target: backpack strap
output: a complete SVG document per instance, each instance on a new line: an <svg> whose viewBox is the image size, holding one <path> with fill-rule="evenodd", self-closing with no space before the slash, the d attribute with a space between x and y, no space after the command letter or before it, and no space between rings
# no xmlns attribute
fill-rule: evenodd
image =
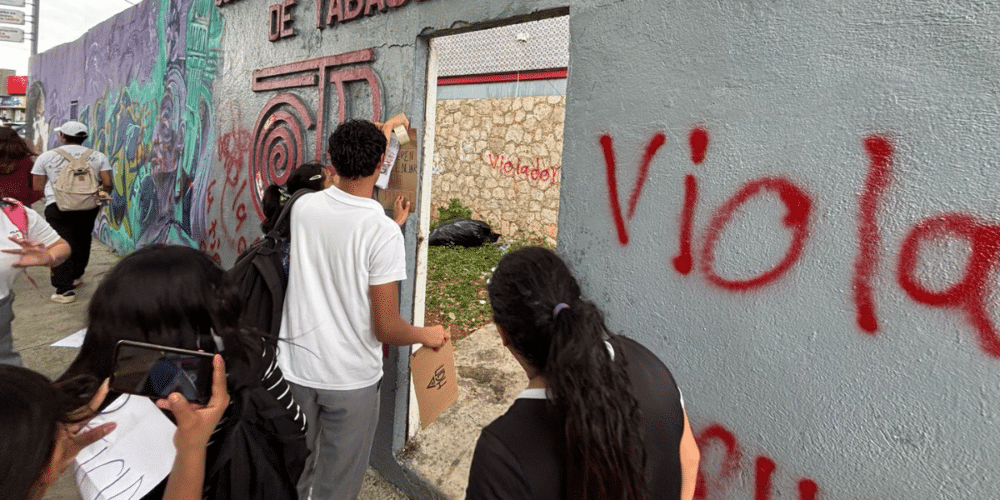
<svg viewBox="0 0 1000 500"><path fill-rule="evenodd" d="M309 193L315 192L313 189L303 188L297 191L286 201L282 210L271 231L266 236L276 240L280 239L280 235L286 232L289 224L290 224L291 209L295 201L302 196Z"/></svg>
<svg viewBox="0 0 1000 500"><path fill-rule="evenodd" d="M26 209L21 202L13 198L4 197L0 202L0 206L7 217L18 229L21 233L22 238L28 238L28 218Z"/></svg>
<svg viewBox="0 0 1000 500"><path fill-rule="evenodd" d="M61 147L58 147L53 150L54 151L61 156L67 160L67 161L72 162L75 158L65 150Z"/></svg>
<svg viewBox="0 0 1000 500"><path fill-rule="evenodd" d="M29 225L27 211L25 207L20 201L13 198L5 197L0 200L0 206L7 217L17 228L20 231L22 239L27 239L28 235ZM27 269L23 269L22 272L36 289L40 289L35 280L27 273Z"/></svg>

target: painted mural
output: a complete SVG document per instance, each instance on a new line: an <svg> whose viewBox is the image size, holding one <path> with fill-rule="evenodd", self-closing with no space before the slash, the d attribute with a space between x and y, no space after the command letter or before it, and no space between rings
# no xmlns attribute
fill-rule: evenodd
<svg viewBox="0 0 1000 500"><path fill-rule="evenodd" d="M99 217L95 232L106 243L122 253L150 243L174 243L197 247L206 234L205 208L215 152L214 125L216 112L212 97L212 85L222 60L219 47L225 24L212 0L146 1L89 31L83 41L59 47L40 56L33 66L33 100L31 104L36 147L42 150L55 146L59 140L53 129L73 116L92 127L88 145L107 154L113 163L114 187L111 203ZM64 80L67 74L82 75L82 85L66 85Z"/></svg>

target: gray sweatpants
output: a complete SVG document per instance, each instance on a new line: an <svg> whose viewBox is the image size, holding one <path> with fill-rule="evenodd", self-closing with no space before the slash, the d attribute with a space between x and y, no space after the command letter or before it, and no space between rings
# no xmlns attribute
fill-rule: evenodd
<svg viewBox="0 0 1000 500"><path fill-rule="evenodd" d="M307 418L307 441L311 452L298 486L300 500L341 500L356 499L360 491L368 464L373 441L379 418L379 383L361 389L342 391L315 389L289 382L293 396Z"/></svg>

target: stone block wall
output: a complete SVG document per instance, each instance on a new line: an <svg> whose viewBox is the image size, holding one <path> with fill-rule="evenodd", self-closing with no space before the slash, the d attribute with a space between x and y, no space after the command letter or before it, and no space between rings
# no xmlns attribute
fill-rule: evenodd
<svg viewBox="0 0 1000 500"><path fill-rule="evenodd" d="M432 195L432 207L447 206L450 199L457 198L473 211L472 217L486 221L505 238L519 237L541 238L552 244L556 243L559 204L565 99L562 95L504 98L445 100L437 101L437 115Z"/></svg>

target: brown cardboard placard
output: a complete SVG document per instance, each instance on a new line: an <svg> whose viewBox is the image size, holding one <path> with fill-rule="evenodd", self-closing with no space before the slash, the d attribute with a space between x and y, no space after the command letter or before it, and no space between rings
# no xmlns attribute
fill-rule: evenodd
<svg viewBox="0 0 1000 500"><path fill-rule="evenodd" d="M418 181L417 142L416 143L417 133L416 129L408 128L409 142L400 145L395 164L389 177L389 182L387 188L378 190L377 201L385 208L391 210L396 197L401 195L410 202L409 212L413 213L416 209L416 194Z"/></svg>
<svg viewBox="0 0 1000 500"><path fill-rule="evenodd" d="M427 347L422 347L410 355L410 365L420 416L421 427L425 428L431 423L449 406L456 401L458 396L457 379L454 358L453 346L450 340L437 351Z"/></svg>

